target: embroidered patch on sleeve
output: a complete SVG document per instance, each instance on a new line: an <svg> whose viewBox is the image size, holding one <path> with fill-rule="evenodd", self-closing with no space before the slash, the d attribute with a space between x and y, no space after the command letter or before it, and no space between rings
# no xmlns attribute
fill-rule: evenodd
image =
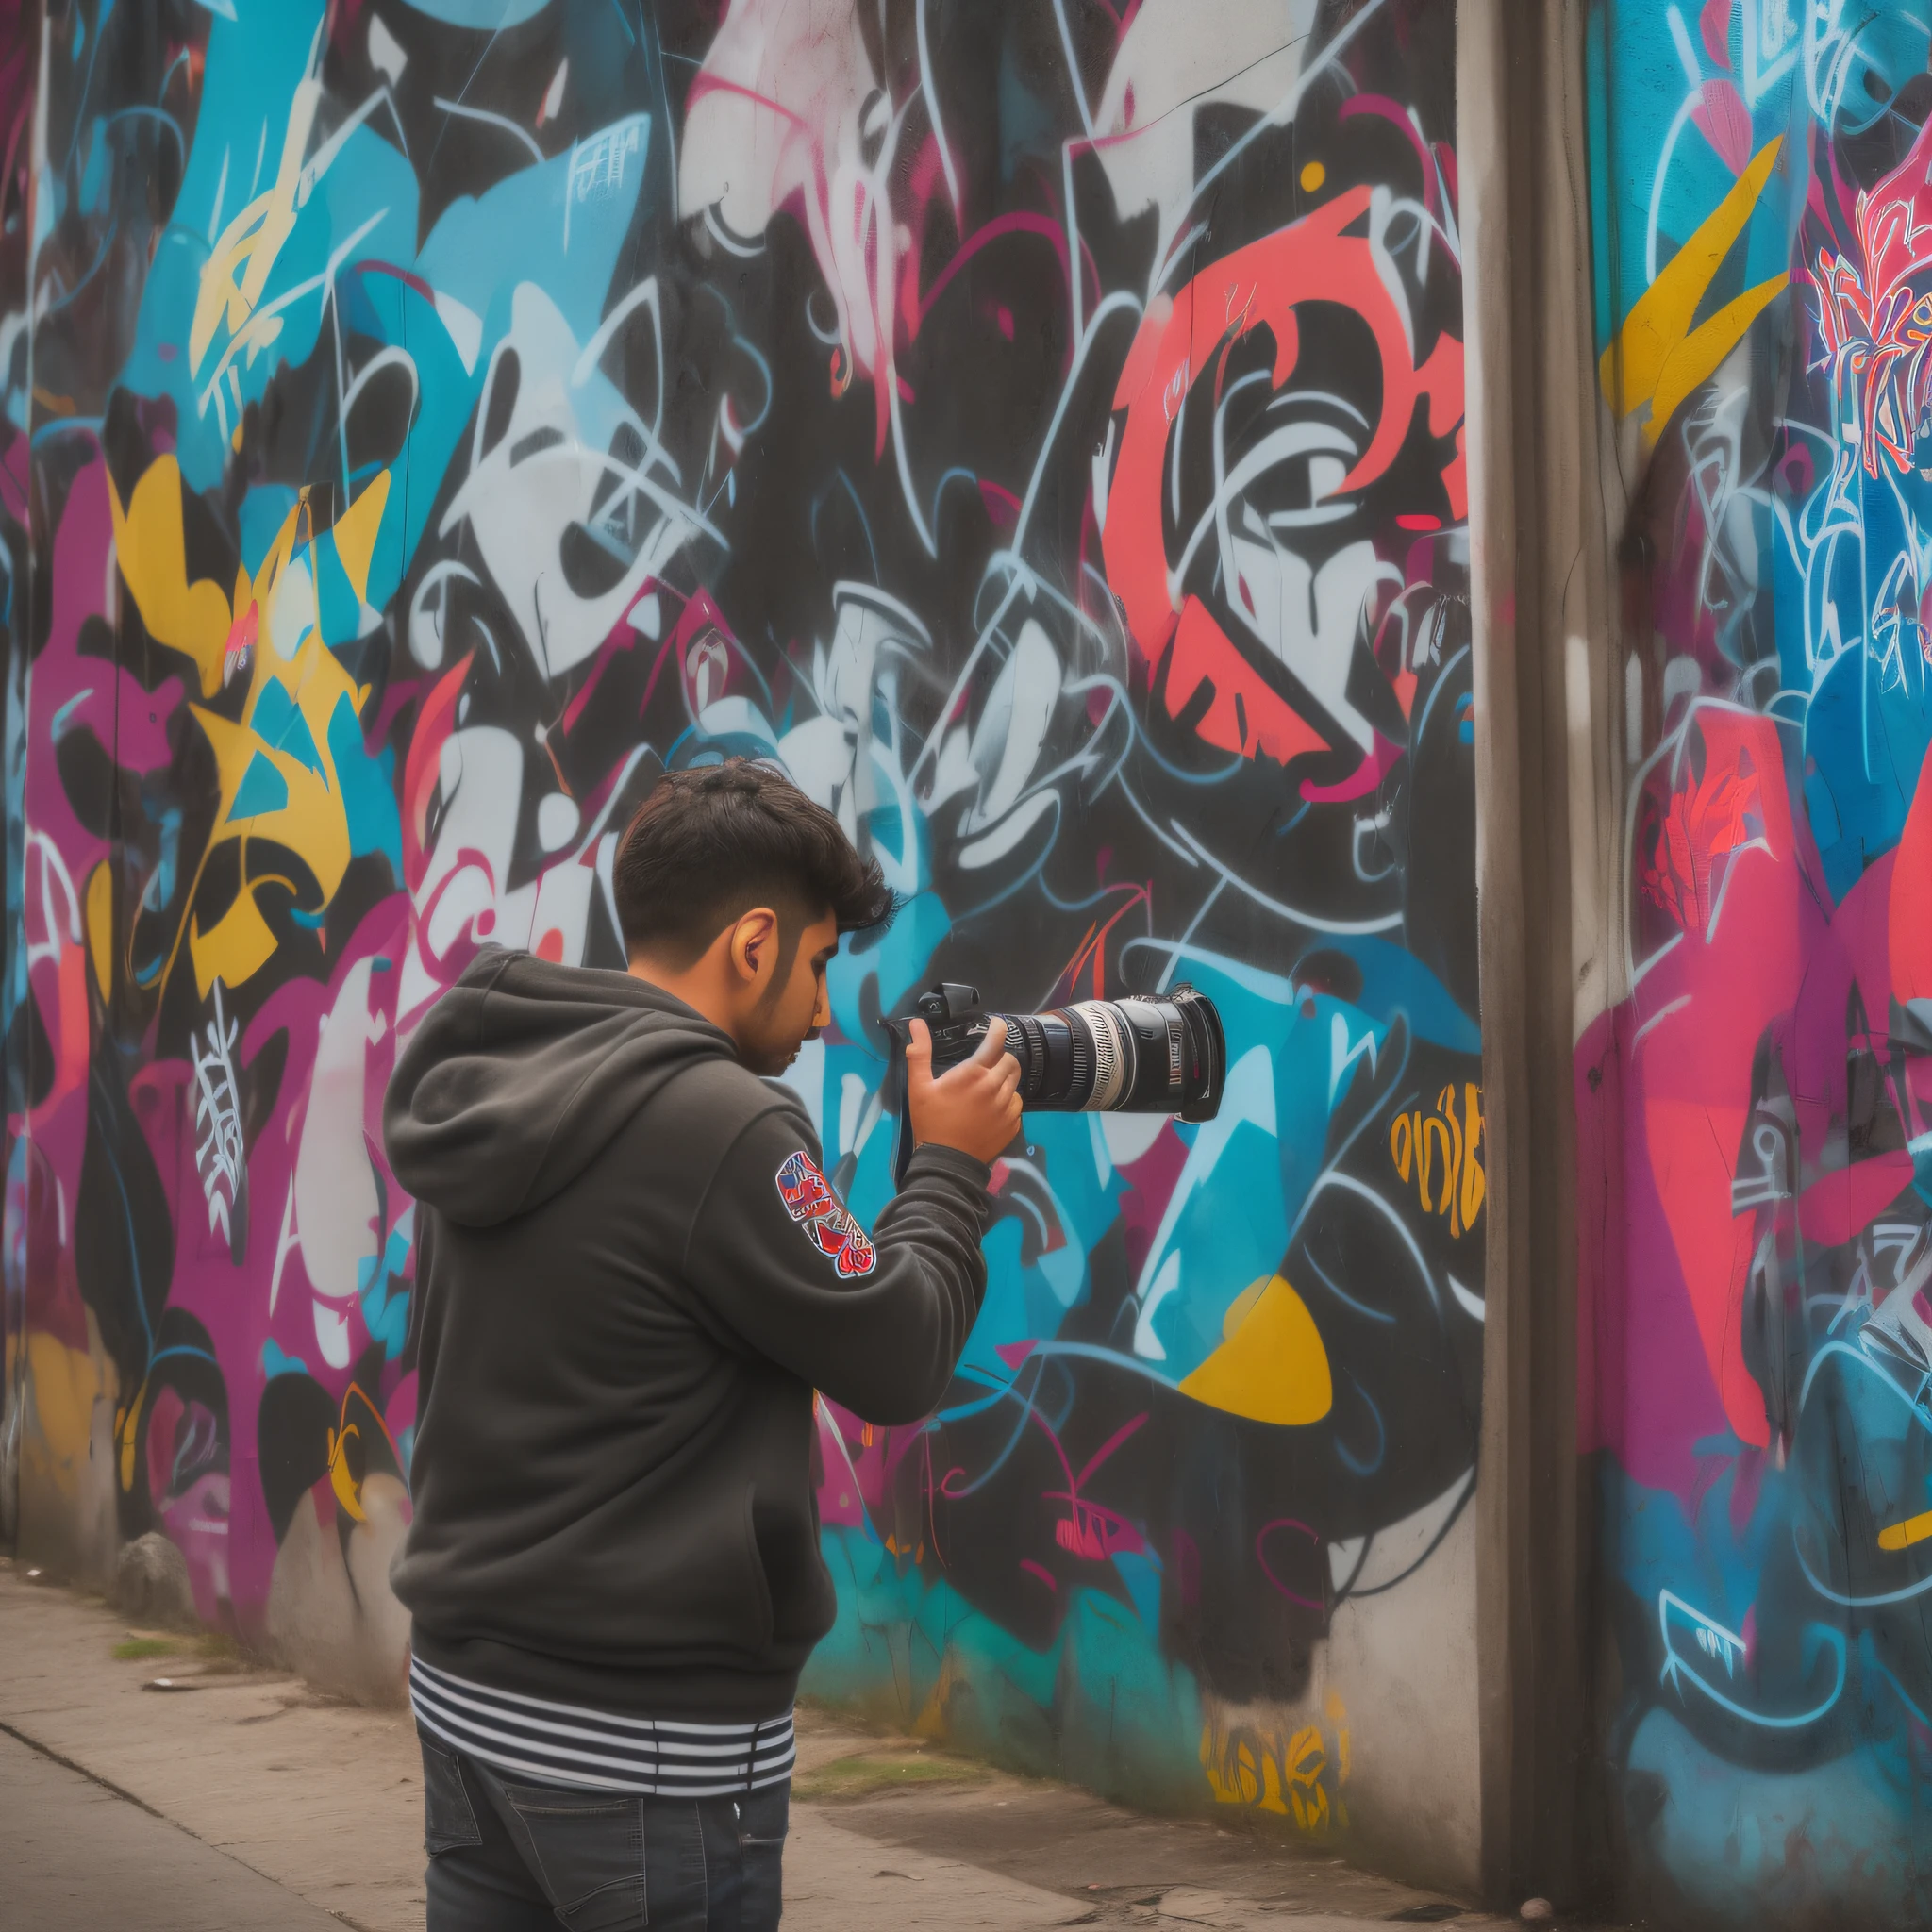
<svg viewBox="0 0 1932 1932"><path fill-rule="evenodd" d="M819 1250L834 1261L840 1276L858 1277L871 1273L876 1262L875 1248L866 1232L832 1192L821 1171L801 1148L787 1158L775 1174L776 1186L789 1214Z"/></svg>

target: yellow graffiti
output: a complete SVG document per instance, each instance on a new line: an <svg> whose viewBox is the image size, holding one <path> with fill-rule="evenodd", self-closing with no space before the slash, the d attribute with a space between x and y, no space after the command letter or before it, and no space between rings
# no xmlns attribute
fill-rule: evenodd
<svg viewBox="0 0 1932 1932"><path fill-rule="evenodd" d="M1889 1552L1900 1552L1919 1542L1932 1540L1932 1510L1928 1510L1880 1530L1877 1541L1880 1548Z"/></svg>
<svg viewBox="0 0 1932 1932"><path fill-rule="evenodd" d="M124 1492L132 1491L135 1474L140 1425L148 1391L148 1381L143 1379L131 1403L115 1413L114 1432L117 1447L120 1488Z"/></svg>
<svg viewBox="0 0 1932 1932"><path fill-rule="evenodd" d="M1336 1755L1339 1784L1346 1785L1350 1773L1350 1734L1347 1724L1346 1709L1340 1693L1331 1689L1325 1701L1324 1713L1335 1730L1337 1744Z"/></svg>
<svg viewBox="0 0 1932 1932"><path fill-rule="evenodd" d="M119 568L151 637L188 657L197 665L203 700L210 699L238 675L264 634L274 638L292 630L299 641L315 619L316 535L306 489L288 515L254 577L239 569L232 601L211 579L187 580L181 476L175 458L164 454L146 470L124 508L110 475L108 482ZM347 548L339 538L334 545L359 598L366 594L368 557L374 541L370 512L378 524L387 500L391 473L382 471L326 535L348 531Z"/></svg>
<svg viewBox="0 0 1932 1932"><path fill-rule="evenodd" d="M910 1727L914 1735L935 1741L943 1740L947 1731L947 1719L953 1697L963 1680L950 1646L942 1656L940 1668L930 1690Z"/></svg>
<svg viewBox="0 0 1932 1932"><path fill-rule="evenodd" d="M1303 1426L1327 1415L1332 1402L1332 1374L1321 1335L1305 1303L1290 1283L1279 1274L1255 1282L1231 1307L1224 1324L1224 1342L1179 1384L1182 1391L1201 1402L1248 1420Z"/></svg>
<svg viewBox="0 0 1932 1932"><path fill-rule="evenodd" d="M361 1441L366 1422L387 1445L394 1468L401 1468L401 1457L382 1415L358 1382L352 1382L343 1397L339 1417L339 1426L328 1429L326 1441L328 1472L333 1494L339 1506L356 1523L367 1522L367 1516L360 1492L365 1476L357 1474L349 1457L349 1443ZM350 1420L352 1408L357 1412L358 1420Z"/></svg>
<svg viewBox="0 0 1932 1932"><path fill-rule="evenodd" d="M329 722L341 699L358 711L363 693L312 629L291 661L282 661L273 650L258 650L250 692L240 725L198 707L190 707L216 755L220 803L207 851L255 835L298 854L314 875L325 906L331 900L347 869L352 843L327 734ZM240 985L264 963L274 949L274 938L257 905L256 892L280 874L249 874L244 849L242 885L229 909L206 931L192 918L190 944L199 991L204 998L216 976L230 986ZM258 728L265 703L277 687L293 705L276 705L272 739Z"/></svg>
<svg viewBox="0 0 1932 1932"><path fill-rule="evenodd" d="M211 579L187 579L181 478L177 461L171 453L158 458L136 484L125 510L110 474L108 487L118 564L148 633L158 643L192 658L199 672L202 697L210 699L221 687L231 622L230 600ZM236 606L242 605L248 589L245 573L237 580Z"/></svg>
<svg viewBox="0 0 1932 1932"><path fill-rule="evenodd" d="M295 87L275 181L227 223L203 268L189 339L191 371L197 377L219 327L225 321L230 341L202 396L203 409L237 355L245 350L250 365L281 335L282 323L275 309L258 309L271 273L294 226L298 208L308 197L321 168L303 166L320 96L316 82L308 76Z"/></svg>
<svg viewBox="0 0 1932 1932"><path fill-rule="evenodd" d="M88 1465L95 1407L108 1393L108 1371L96 1351L71 1348L48 1331L33 1330L25 1338L36 1428L27 1437L41 1470L70 1503L78 1495L79 1480ZM90 1315L90 1339L93 1340L93 1321Z"/></svg>
<svg viewBox="0 0 1932 1932"><path fill-rule="evenodd" d="M112 874L106 859L96 864L89 877L85 894L85 917L89 952L98 992L105 1003L111 995L112 982L113 936L112 931Z"/></svg>
<svg viewBox="0 0 1932 1932"><path fill-rule="evenodd" d="M359 1427L348 1424L341 1432L331 1427L327 1436L328 1466L332 1491L339 1506L356 1522L367 1521L359 1499L359 1485L354 1477L347 1461L347 1445L350 1441L359 1438Z"/></svg>
<svg viewBox="0 0 1932 1932"><path fill-rule="evenodd" d="M390 490L390 471L382 470L331 528L338 558L359 603L366 600L368 575Z"/></svg>
<svg viewBox="0 0 1932 1932"><path fill-rule="evenodd" d="M393 101L385 88L370 92L308 151L323 97L319 40L309 68L293 91L275 180L227 223L203 268L189 336L190 370L197 379L219 333L225 326L227 342L201 389L197 404L204 416L212 401L224 431L239 449L240 423L228 424L228 404L240 414L243 396L233 366L242 355L251 367L283 334L281 310L322 291L325 303L332 297L333 275L387 212L376 212L337 242L325 271L296 283L264 304L268 284L300 214L355 132L383 106L394 114Z"/></svg>
<svg viewBox="0 0 1932 1932"><path fill-rule="evenodd" d="M352 841L328 733L338 707L344 699L358 715L366 696L321 639L316 587L325 546L332 549L358 600L366 598L370 563L390 491L391 472L379 473L328 532L316 533L306 490L293 506L254 575L239 571L232 603L210 580L187 581L179 470L171 455L150 465L124 508L110 479L109 488L121 572L150 635L195 662L205 701L240 675L250 679L240 723L195 704L189 707L215 754L219 781L218 813L193 881L197 886L210 856L224 844L242 841L241 884L228 908L206 930L192 917L186 934L201 997L218 975L229 987L242 985L269 959L276 943L256 894L273 881L300 895L299 884L275 872L250 873L246 840L260 838L299 856L327 907L347 869ZM182 940L178 933L162 979L173 971ZM285 658L278 641L291 636L298 641Z"/></svg>
<svg viewBox="0 0 1932 1932"><path fill-rule="evenodd" d="M1317 1723L1284 1725L1269 1720L1241 1723L1211 1716L1201 1733L1200 1757L1214 1801L1291 1818L1300 1832L1324 1837L1333 1824L1345 1828L1350 1821L1341 1791L1349 1775L1349 1736L1345 1708L1338 1693L1330 1692L1324 1712L1333 1736L1333 1749Z"/></svg>
<svg viewBox="0 0 1932 1932"><path fill-rule="evenodd" d="M1664 267L1630 310L1619 334L1603 353L1599 372L1604 392L1620 420L1649 405L1643 434L1653 443L1682 402L1717 370L1757 316L1789 283L1789 273L1783 271L1741 293L1693 329L1690 325L1722 264L1743 231L1775 163L1783 137L1775 137L1761 149L1717 207Z"/></svg>
<svg viewBox="0 0 1932 1932"><path fill-rule="evenodd" d="M1448 1215L1452 1238L1473 1227L1486 1195L1486 1176L1478 1154L1484 1131L1481 1089L1474 1083L1464 1083L1461 1119L1457 1118L1456 1091L1452 1085L1441 1090L1433 1114L1413 1110L1396 1115L1390 1127L1390 1152L1399 1176L1407 1184L1413 1178L1424 1211Z"/></svg>
<svg viewBox="0 0 1932 1932"><path fill-rule="evenodd" d="M1329 1822L1328 1795L1319 1780L1327 1761L1320 1732L1312 1724L1296 1732L1282 1761L1282 1772L1298 1827L1306 1831L1318 1832L1325 1829Z"/></svg>

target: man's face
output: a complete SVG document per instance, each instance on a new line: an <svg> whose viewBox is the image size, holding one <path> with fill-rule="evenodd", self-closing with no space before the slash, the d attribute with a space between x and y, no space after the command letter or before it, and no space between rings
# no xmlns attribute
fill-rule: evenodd
<svg viewBox="0 0 1932 1932"><path fill-rule="evenodd" d="M736 1030L741 1059L753 1072L768 1078L781 1074L792 1063L806 1040L816 1038L831 1019L825 972L837 950L839 934L835 916L827 914L803 928L788 960L781 947L774 978Z"/></svg>

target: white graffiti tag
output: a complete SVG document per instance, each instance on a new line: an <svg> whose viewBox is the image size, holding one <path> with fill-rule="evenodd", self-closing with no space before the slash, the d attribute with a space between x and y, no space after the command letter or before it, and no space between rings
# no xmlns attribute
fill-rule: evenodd
<svg viewBox="0 0 1932 1932"><path fill-rule="evenodd" d="M218 978L212 984L213 1014L202 1041L191 1038L196 1090L197 1169L203 1187L210 1231L218 1231L228 1243L232 1258L239 1264L247 1243L247 1186L246 1151L233 1054L241 1024L225 1014L222 983Z"/></svg>

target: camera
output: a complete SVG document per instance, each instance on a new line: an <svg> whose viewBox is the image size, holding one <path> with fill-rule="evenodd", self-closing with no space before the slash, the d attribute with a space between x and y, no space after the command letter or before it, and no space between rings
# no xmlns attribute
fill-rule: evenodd
<svg viewBox="0 0 1932 1932"><path fill-rule="evenodd" d="M982 1009L975 987L941 982L917 997L914 1012L929 1025L935 1075L969 1058L980 1047L993 1016L1006 1021L1006 1049L1021 1065L1019 1091L1024 1108L1037 1110L1163 1112L1188 1122L1207 1122L1218 1112L1225 1075L1225 1044L1220 1018L1212 1001L1185 983L1157 996L1089 1001L1039 1013L991 1015Z"/></svg>

